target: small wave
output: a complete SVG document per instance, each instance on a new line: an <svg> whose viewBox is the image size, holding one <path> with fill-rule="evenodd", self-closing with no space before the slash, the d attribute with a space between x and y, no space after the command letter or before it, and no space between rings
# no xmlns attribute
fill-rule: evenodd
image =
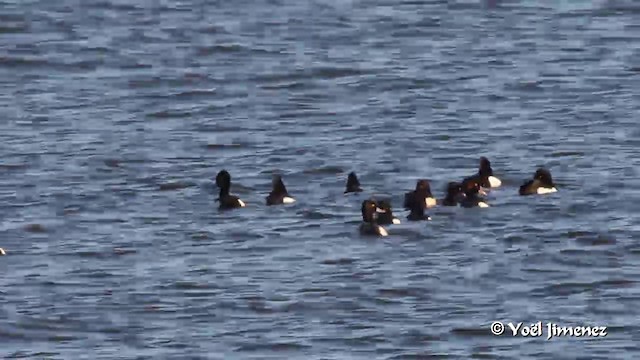
<svg viewBox="0 0 640 360"><path fill-rule="evenodd" d="M377 293L379 296L389 298L394 298L401 297L399 298L410 297L414 297L419 295L416 289L408 288L387 288L385 289L378 289Z"/></svg>
<svg viewBox="0 0 640 360"><path fill-rule="evenodd" d="M299 81L285 81L280 83L270 84L259 84L258 86L263 89L270 90L289 90L309 88L310 84Z"/></svg>
<svg viewBox="0 0 640 360"><path fill-rule="evenodd" d="M539 81L519 81L519 82L508 84L505 85L505 90L509 90L533 92L540 92L544 91L544 89Z"/></svg>
<svg viewBox="0 0 640 360"><path fill-rule="evenodd" d="M10 24L6 23L4 24L0 24L0 34L9 34L20 33L24 33L29 32L30 28L28 24L24 23Z"/></svg>
<svg viewBox="0 0 640 360"><path fill-rule="evenodd" d="M612 245L616 244L617 242L615 238L602 235L595 235L597 236L581 237L576 239L576 242L583 245L593 246Z"/></svg>
<svg viewBox="0 0 640 360"><path fill-rule="evenodd" d="M585 156L585 153L584 152L576 151L554 151L556 152L552 152L550 156L553 157L581 157Z"/></svg>
<svg viewBox="0 0 640 360"><path fill-rule="evenodd" d="M483 328L481 327L479 328L453 328L450 332L455 335L466 337L483 337L487 336L492 337L496 335L493 335L488 327Z"/></svg>
<svg viewBox="0 0 640 360"><path fill-rule="evenodd" d="M22 57L12 57L0 56L0 66L15 67L36 67L43 68L48 66L46 65L51 65L47 60L43 60L38 58Z"/></svg>
<svg viewBox="0 0 640 360"><path fill-rule="evenodd" d="M173 182L170 182L162 184L159 185L159 190L162 191L168 191L179 190L187 188L196 186L197 185L193 182L183 181L177 181Z"/></svg>
<svg viewBox="0 0 640 360"><path fill-rule="evenodd" d="M533 289L529 294L538 297L562 297L580 294L590 292L596 290L603 290L607 288L611 289L630 288L634 286L636 282L632 280L620 279L609 279L607 280L589 283L577 283L567 282L550 285Z"/></svg>
<svg viewBox="0 0 640 360"><path fill-rule="evenodd" d="M11 354L7 355L7 359L14 359L35 358L51 358L62 355L61 353L51 352L40 352L32 353L20 351L19 352L15 352Z"/></svg>
<svg viewBox="0 0 640 360"><path fill-rule="evenodd" d="M293 82L308 79L313 79L315 78L331 80L341 78L355 76L361 76L370 74L373 72L354 68L323 67L300 70L294 72L275 74L268 74L258 75L250 79L259 83L280 82L284 81Z"/></svg>
<svg viewBox="0 0 640 360"><path fill-rule="evenodd" d="M296 351L308 349L312 347L304 344L294 343L289 343L281 342L273 343L257 344L254 342L245 344L241 344L234 350L240 352L259 352L272 351L279 352Z"/></svg>
<svg viewBox="0 0 640 360"><path fill-rule="evenodd" d="M35 223L37 224L29 224L24 226L24 230L28 232L35 233L46 233L47 231L45 227L43 225L39 224Z"/></svg>
<svg viewBox="0 0 640 360"><path fill-rule="evenodd" d="M130 12L134 11L141 10L141 8L131 4L123 3L115 3L112 1L98 1L92 4L88 2L87 7L99 10L111 10L123 12Z"/></svg>
<svg viewBox="0 0 640 360"><path fill-rule="evenodd" d="M326 214L319 211L309 209L305 209L307 210L302 211L302 215L305 219L314 220L318 220L335 218L339 216L337 216L330 214Z"/></svg>
<svg viewBox="0 0 640 360"><path fill-rule="evenodd" d="M330 291L329 289L323 288L303 288L297 291L300 294L321 294L325 295L329 293Z"/></svg>
<svg viewBox="0 0 640 360"><path fill-rule="evenodd" d="M121 166L120 165L120 161L116 159L106 159L102 161L104 162L104 164L109 167L113 168Z"/></svg>
<svg viewBox="0 0 640 360"><path fill-rule="evenodd" d="M232 144L208 144L205 146L207 149L214 150L233 149L237 149L241 148L248 147L247 145L243 144L234 143Z"/></svg>
<svg viewBox="0 0 640 360"><path fill-rule="evenodd" d="M327 259L322 261L321 263L325 265L347 265L355 263L358 259L350 258L338 258L336 259Z"/></svg>
<svg viewBox="0 0 640 360"><path fill-rule="evenodd" d="M344 168L337 166L324 166L326 167L313 168L304 170L303 173L306 174L330 174L332 175L344 173Z"/></svg>
<svg viewBox="0 0 640 360"><path fill-rule="evenodd" d="M180 110L162 110L148 113L145 115L150 118L161 119L180 119L190 117L194 114L190 111Z"/></svg>
<svg viewBox="0 0 640 360"><path fill-rule="evenodd" d="M113 251L114 254L120 256L131 254L136 254L137 252L137 250L132 248L114 248Z"/></svg>
<svg viewBox="0 0 640 360"><path fill-rule="evenodd" d="M205 56L213 54L221 53L225 54L226 53L238 53L250 51L250 49L242 45L238 44L220 44L216 45L210 46L205 46L196 48L196 54L200 56Z"/></svg>
<svg viewBox="0 0 640 360"><path fill-rule="evenodd" d="M9 170L19 170L28 168L28 164L0 164L0 169Z"/></svg>

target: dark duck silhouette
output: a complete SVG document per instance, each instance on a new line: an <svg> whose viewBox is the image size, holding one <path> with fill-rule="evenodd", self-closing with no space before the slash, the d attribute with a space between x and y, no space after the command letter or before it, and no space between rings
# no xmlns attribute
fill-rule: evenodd
<svg viewBox="0 0 640 360"><path fill-rule="evenodd" d="M296 201L293 197L289 195L280 175L274 175L272 182L272 190L266 198L266 204L269 206L273 205L286 204L294 203Z"/></svg>
<svg viewBox="0 0 640 360"><path fill-rule="evenodd" d="M465 196L463 200L460 203L461 206L466 208L477 207L485 208L490 206L486 202L486 200L479 195L487 195L482 189L479 182L475 180L468 180L463 182L462 186Z"/></svg>
<svg viewBox="0 0 640 360"><path fill-rule="evenodd" d="M432 220L429 216L425 214L425 210L427 207L427 201L412 201L409 208L410 212L407 216L408 221L417 221ZM428 197L426 188L416 189L415 194L418 199L423 199Z"/></svg>
<svg viewBox="0 0 640 360"><path fill-rule="evenodd" d="M477 181L481 187L486 188L495 188L501 186L502 183L501 180L494 176L490 161L485 156L480 157L479 170L475 175L465 178L464 181Z"/></svg>
<svg viewBox="0 0 640 360"><path fill-rule="evenodd" d="M465 197L465 195L461 184L456 182L449 182L447 186L447 193L445 198L440 202L444 206L457 206Z"/></svg>
<svg viewBox="0 0 640 360"><path fill-rule="evenodd" d="M379 208L384 212L378 213L377 219L377 223L382 225L397 224L401 223L399 219L394 216L391 208L391 204L385 200L381 200L377 202Z"/></svg>
<svg viewBox="0 0 640 360"><path fill-rule="evenodd" d="M372 200L364 200L361 207L363 221L359 228L361 235L380 236L388 236L388 231L378 224L377 221L378 214L385 212L380 208L376 202Z"/></svg>
<svg viewBox="0 0 640 360"><path fill-rule="evenodd" d="M519 194L523 196L527 195L542 194L547 194L557 192L557 190L553 181L550 171L544 168L538 168L535 173L533 179L526 181L519 189Z"/></svg>
<svg viewBox="0 0 640 360"><path fill-rule="evenodd" d="M219 189L219 196L217 200L219 203L219 209L225 210L230 209L245 207L245 203L236 196L230 194L231 181L231 177L228 171L224 170L220 170L216 177L216 184Z"/></svg>
<svg viewBox="0 0 640 360"><path fill-rule="evenodd" d="M424 202L427 208L436 206L437 201L433 196L431 192L430 185L428 181L424 179L421 179L417 181L415 190L406 193L404 199L404 203L403 205L405 209L410 209L414 207L414 202Z"/></svg>
<svg viewBox="0 0 640 360"><path fill-rule="evenodd" d="M345 194L349 193L362 192L361 186L357 176L355 172L352 172L348 174L346 186L344 193Z"/></svg>

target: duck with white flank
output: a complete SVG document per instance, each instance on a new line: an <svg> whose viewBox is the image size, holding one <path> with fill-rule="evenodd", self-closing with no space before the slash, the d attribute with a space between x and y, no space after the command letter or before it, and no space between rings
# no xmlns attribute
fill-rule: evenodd
<svg viewBox="0 0 640 360"><path fill-rule="evenodd" d="M406 193L404 199L404 209L410 209L415 207L414 202L424 202L427 208L436 206L437 202L433 196L431 192L430 185L428 181L424 179L421 179L417 181L415 190Z"/></svg>
<svg viewBox="0 0 640 360"><path fill-rule="evenodd" d="M382 225L399 224L401 223L399 219L394 216L391 208L391 204L386 200L378 200L378 207L384 212L378 213L377 223Z"/></svg>
<svg viewBox="0 0 640 360"><path fill-rule="evenodd" d="M479 171L474 175L466 178L462 181L477 181L481 187L486 188L492 188L501 187L502 181L493 175L493 170L490 161L484 156L480 158Z"/></svg>
<svg viewBox="0 0 640 360"><path fill-rule="evenodd" d="M266 204L269 206L273 205L286 204L290 204L296 201L292 196L290 196L286 188L280 175L274 175L272 182L272 190L266 198Z"/></svg>
<svg viewBox="0 0 640 360"><path fill-rule="evenodd" d="M365 200L362 204L361 209L363 222L361 224L359 228L361 235L382 236L388 236L388 231L381 226L377 222L378 214L382 213L386 210L381 209L378 205L374 200Z"/></svg>
<svg viewBox="0 0 640 360"><path fill-rule="evenodd" d="M519 194L523 196L527 195L542 194L547 194L557 192L557 190L553 181L550 171L544 168L538 168L535 173L533 179L526 181L519 189Z"/></svg>
<svg viewBox="0 0 640 360"><path fill-rule="evenodd" d="M462 186L465 196L465 197L460 203L461 206L466 208L477 207L485 208L489 207L485 199L479 195L487 195L482 189L479 182L475 180L467 180L463 182Z"/></svg>
<svg viewBox="0 0 640 360"><path fill-rule="evenodd" d="M216 177L216 184L220 189L218 201L219 201L219 209L225 210L230 209L245 207L245 203L236 196L230 195L231 179L229 172L225 170L221 170Z"/></svg>

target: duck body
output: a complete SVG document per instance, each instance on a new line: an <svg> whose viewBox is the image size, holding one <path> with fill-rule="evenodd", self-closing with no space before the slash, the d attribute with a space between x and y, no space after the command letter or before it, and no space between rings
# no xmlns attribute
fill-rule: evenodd
<svg viewBox="0 0 640 360"><path fill-rule="evenodd" d="M417 200L419 201L413 201L409 203L410 207L410 212L407 217L407 220L412 221L423 221L432 220L429 216L425 214L425 210L428 206L427 200L423 201ZM420 188L415 190L414 194L416 199L427 199L430 193L429 189L425 187Z"/></svg>
<svg viewBox="0 0 640 360"><path fill-rule="evenodd" d="M485 208L489 207L489 206L484 199L478 196L468 196L459 204L463 207L467 208L471 208L476 207Z"/></svg>
<svg viewBox="0 0 640 360"><path fill-rule="evenodd" d="M346 186L344 193L344 194L362 192L362 189L358 178L354 171L348 174L348 176Z"/></svg>
<svg viewBox="0 0 640 360"><path fill-rule="evenodd" d="M478 173L464 179L463 181L475 181L479 183L481 187L486 188L496 188L502 186L502 181L494 176L490 161L484 156L480 158L480 161Z"/></svg>
<svg viewBox="0 0 640 360"><path fill-rule="evenodd" d="M384 237L389 235L387 230L383 227L380 225L376 223L372 223L362 222L359 229L361 235L372 236L380 236Z"/></svg>
<svg viewBox="0 0 640 360"><path fill-rule="evenodd" d="M244 207L247 205L243 201L236 196L230 194L231 181L231 177L228 171L222 170L216 175L216 185L220 188L218 200L219 204L219 209L226 210Z"/></svg>
<svg viewBox="0 0 640 360"><path fill-rule="evenodd" d="M292 196L290 196L282 180L281 176L275 175L272 181L272 190L266 198L266 205L271 206L271 205L290 204L296 201Z"/></svg>
<svg viewBox="0 0 640 360"><path fill-rule="evenodd" d="M423 211L419 211L415 212L416 211L411 211L409 215L407 215L407 220L412 221L430 221L431 217L425 214L423 209Z"/></svg>
<svg viewBox="0 0 640 360"><path fill-rule="evenodd" d="M466 179L467 180L463 181L462 188L464 192L465 197L460 202L460 206L467 208L477 207L484 208L489 207L489 206L484 198L479 195L487 195L482 189L480 184L478 181Z"/></svg>
<svg viewBox="0 0 640 360"><path fill-rule="evenodd" d="M428 181L424 179L421 179L417 181L415 190L406 193L404 197L404 201L403 205L405 209L410 209L416 206L418 202L424 203L427 208L436 206L437 202L433 196L431 192L430 185Z"/></svg>
<svg viewBox="0 0 640 360"><path fill-rule="evenodd" d="M220 209L226 210L245 207L246 205L243 201L236 196L233 195L220 193L218 198L219 206Z"/></svg>
<svg viewBox="0 0 640 360"><path fill-rule="evenodd" d="M388 231L383 227L377 223L377 218L379 213L384 213L385 210L381 209L378 205L374 200L364 200L361 207L362 215L362 222L359 227L360 234L370 236L388 236Z"/></svg>
<svg viewBox="0 0 640 360"><path fill-rule="evenodd" d="M432 218L425 213L426 206L418 206L416 203L416 206L410 209L410 213L407 216L407 220L412 221L428 221Z"/></svg>
<svg viewBox="0 0 640 360"><path fill-rule="evenodd" d="M383 212L378 213L377 218L377 223L382 225L399 224L402 222L398 218L394 217L391 207L390 203L386 200L382 200L378 202L378 206Z"/></svg>
<svg viewBox="0 0 640 360"><path fill-rule="evenodd" d="M447 187L447 194L445 198L440 202L444 206L456 206L462 202L466 197L461 184L456 182L450 182Z"/></svg>
<svg viewBox="0 0 640 360"><path fill-rule="evenodd" d="M551 174L547 169L543 168L538 168L535 173L533 179L526 181L519 189L519 195L523 196L532 195L541 195L545 194L554 193L558 191L553 181Z"/></svg>

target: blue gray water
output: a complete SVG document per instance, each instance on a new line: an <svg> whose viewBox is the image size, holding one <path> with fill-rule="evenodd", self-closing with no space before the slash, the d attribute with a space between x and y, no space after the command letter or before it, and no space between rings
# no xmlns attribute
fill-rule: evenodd
<svg viewBox="0 0 640 360"><path fill-rule="evenodd" d="M631 359L640 356L640 221L640 125L640 4L633 0L536 1L532 0L254 1L0 0L0 245L9 255L0 258L0 355L4 358L50 359L527 359ZM433 209L431 223L390 225L388 239L364 239L357 234L362 198L389 196L402 219L401 197L421 177L428 178L439 198L447 182L475 173L480 155L488 156L505 186L490 192L491 209ZM530 338L490 335L489 325L493 320L608 326L605 338ZM232 173L234 191L249 205L243 210L218 213L213 176L224 167ZM561 191L545 197L518 197L517 188L539 166L549 167ZM280 173L297 202L289 207L265 208L272 173ZM343 197L345 174L356 170L367 192L359 196Z"/></svg>

